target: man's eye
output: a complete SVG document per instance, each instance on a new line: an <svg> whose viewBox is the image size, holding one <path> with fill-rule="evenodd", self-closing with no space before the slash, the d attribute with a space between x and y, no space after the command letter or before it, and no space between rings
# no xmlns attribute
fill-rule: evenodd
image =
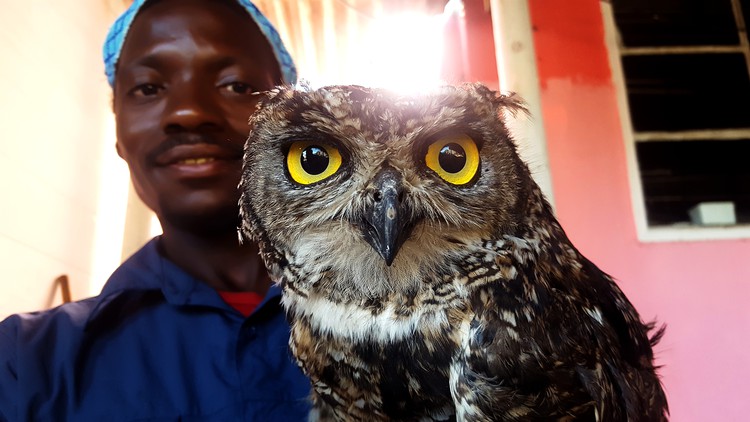
<svg viewBox="0 0 750 422"><path fill-rule="evenodd" d="M234 94L249 94L255 91L250 85L242 82L231 82L221 86L221 88L230 92Z"/></svg>
<svg viewBox="0 0 750 422"><path fill-rule="evenodd" d="M140 97L147 97L157 95L163 88L155 84L141 84L132 89L131 92L134 95Z"/></svg>

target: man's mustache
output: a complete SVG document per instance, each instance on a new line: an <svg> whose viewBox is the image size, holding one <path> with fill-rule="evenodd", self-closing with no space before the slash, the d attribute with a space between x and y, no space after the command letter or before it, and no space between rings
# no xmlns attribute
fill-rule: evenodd
<svg viewBox="0 0 750 422"><path fill-rule="evenodd" d="M210 134L181 133L170 135L158 144L148 153L147 158L149 162L154 163L160 155L165 153L175 147L183 145L208 144L218 146L229 151L233 155L242 156L243 152L244 144L239 144L227 139L222 139Z"/></svg>

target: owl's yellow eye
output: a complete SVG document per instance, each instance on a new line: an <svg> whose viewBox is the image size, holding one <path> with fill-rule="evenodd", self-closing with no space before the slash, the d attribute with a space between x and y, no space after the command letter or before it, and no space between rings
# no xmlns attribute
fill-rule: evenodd
<svg viewBox="0 0 750 422"><path fill-rule="evenodd" d="M478 148L476 144L471 138L466 135L461 134L441 138L429 146L425 158L426 166L436 172L441 178L450 183L456 185L464 185L472 181L478 170L480 161Z"/></svg>
<svg viewBox="0 0 750 422"><path fill-rule="evenodd" d="M340 152L335 148L327 144L313 141L297 141L292 144L287 155L287 168L292 179L296 182L304 185L308 185L325 179L333 175L340 168L342 161Z"/></svg>

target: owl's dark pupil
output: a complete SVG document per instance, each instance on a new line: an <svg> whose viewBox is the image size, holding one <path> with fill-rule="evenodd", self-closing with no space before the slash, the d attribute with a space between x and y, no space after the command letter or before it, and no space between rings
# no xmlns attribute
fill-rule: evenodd
<svg viewBox="0 0 750 422"><path fill-rule="evenodd" d="M442 169L449 173L458 173L463 169L466 163L466 154L464 149L459 145L455 143L449 143L442 147L439 154L438 160Z"/></svg>
<svg viewBox="0 0 750 422"><path fill-rule="evenodd" d="M301 165L305 172L312 175L317 175L323 173L329 165L329 155L325 149L316 145L311 145L303 150L301 156Z"/></svg>

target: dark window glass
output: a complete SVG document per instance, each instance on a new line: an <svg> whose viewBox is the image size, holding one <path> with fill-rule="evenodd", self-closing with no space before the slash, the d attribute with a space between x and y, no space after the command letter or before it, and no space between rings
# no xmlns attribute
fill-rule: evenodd
<svg viewBox="0 0 750 422"><path fill-rule="evenodd" d="M649 225L665 225L690 221L688 211L700 202L733 201L738 224L750 223L750 140L725 141L707 140L705 141L654 141L637 143L636 147Z"/></svg>
<svg viewBox="0 0 750 422"><path fill-rule="evenodd" d="M658 131L750 127L750 80L744 56L740 54L686 54L682 55L659 55L625 56L622 61L634 131Z"/></svg>
<svg viewBox="0 0 750 422"><path fill-rule="evenodd" d="M629 47L648 46L725 45L735 45L739 43L730 1L726 0L612 0L615 17L624 45Z"/></svg>

